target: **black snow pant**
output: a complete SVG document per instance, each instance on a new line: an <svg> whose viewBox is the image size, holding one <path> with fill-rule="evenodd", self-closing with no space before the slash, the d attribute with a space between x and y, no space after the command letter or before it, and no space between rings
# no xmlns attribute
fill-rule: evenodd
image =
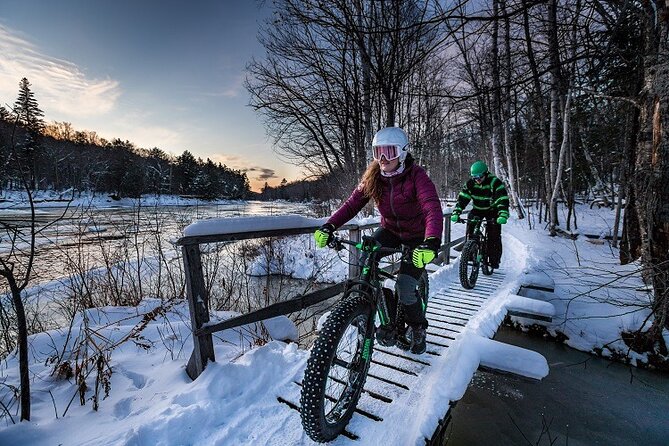
<svg viewBox="0 0 669 446"><path fill-rule="evenodd" d="M424 269L415 267L411 259L411 254L401 262L395 287L402 307L398 309L398 303L392 299L388 303L389 310L392 316L396 315L410 326L421 326L426 329L428 325L424 310L427 304L418 299L417 286ZM381 227L376 230L372 236L375 239L384 247L399 248L403 244L408 246L412 249L424 241L422 238L417 239L403 240L389 230Z"/></svg>
<svg viewBox="0 0 669 446"><path fill-rule="evenodd" d="M496 222L497 214L497 210L489 210L485 211L479 210L473 210L468 213L468 218L476 217L488 219L487 228L487 252L490 264L499 264L502 254L501 225ZM475 226L470 222L467 228L467 235L468 237L472 235Z"/></svg>

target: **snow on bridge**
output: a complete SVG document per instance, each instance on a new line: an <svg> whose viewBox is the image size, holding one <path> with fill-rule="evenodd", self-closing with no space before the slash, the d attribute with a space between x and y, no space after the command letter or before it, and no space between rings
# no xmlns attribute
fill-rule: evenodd
<svg viewBox="0 0 669 446"><path fill-rule="evenodd" d="M495 341L486 337L494 334L510 308L521 310L528 316L537 313L536 301L510 293L508 275L498 270L491 276L480 276L474 290L463 290L454 276L439 288L432 285L427 312L430 325L427 332L427 352L422 355L415 355L393 347L382 347L376 343L366 384L355 413L344 434L329 444L377 445L382 444L423 444L437 441L449 418L449 410L453 403L462 397L474 373L479 367L517 374L533 379L540 379L548 375L548 365L544 357L535 352ZM276 400L292 410L285 410L286 424L300 430L299 403L301 384L300 378L282 389ZM432 276L437 283L439 274L448 275L450 268L434 272ZM275 438L279 444L284 444L281 439Z"/></svg>

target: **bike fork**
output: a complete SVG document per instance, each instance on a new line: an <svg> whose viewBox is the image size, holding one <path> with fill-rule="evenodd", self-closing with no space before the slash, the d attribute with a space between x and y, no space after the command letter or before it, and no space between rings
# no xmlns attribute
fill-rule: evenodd
<svg viewBox="0 0 669 446"><path fill-rule="evenodd" d="M377 311L379 315L381 324L384 325L388 325L390 322L390 316L388 306L383 289L378 292L377 307Z"/></svg>
<svg viewBox="0 0 669 446"><path fill-rule="evenodd" d="M373 306L369 313L367 324L365 338L363 341L363 349L362 356L364 360L369 362L371 359L372 348L375 336L375 332L376 328L375 323L375 313ZM380 308L377 308L378 311L381 311Z"/></svg>

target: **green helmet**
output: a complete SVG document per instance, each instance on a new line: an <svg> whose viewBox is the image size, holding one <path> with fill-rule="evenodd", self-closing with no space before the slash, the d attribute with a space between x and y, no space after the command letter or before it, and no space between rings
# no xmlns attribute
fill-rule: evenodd
<svg viewBox="0 0 669 446"><path fill-rule="evenodd" d="M470 173L472 177L479 177L479 178L483 176L488 172L488 168L485 162L479 160L472 164L470 169Z"/></svg>

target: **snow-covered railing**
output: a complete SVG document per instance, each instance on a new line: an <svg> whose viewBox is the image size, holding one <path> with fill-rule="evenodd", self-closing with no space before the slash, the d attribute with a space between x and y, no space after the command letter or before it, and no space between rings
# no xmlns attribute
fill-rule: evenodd
<svg viewBox="0 0 669 446"><path fill-rule="evenodd" d="M205 369L207 361L215 361L212 334L224 330L301 310L340 294L344 290L345 282L338 283L327 288L299 296L283 302L279 302L260 309L222 322L210 323L209 308L209 301L203 273L200 244L245 240L266 237L276 237L312 233L327 220L303 217L298 215L280 216L246 217L200 220L185 228L183 237L177 241L177 245L182 247L183 260L186 277L186 296L188 300L192 327L194 348L185 370L191 379L196 379ZM452 241L450 216L453 212L449 209L443 214L444 226L439 254L433 263L450 263L450 248L464 241L464 236ZM378 218L355 221L340 228L349 231L349 239L359 241L363 230L377 228L380 223ZM355 277L358 273L358 256L349 249L349 277Z"/></svg>

